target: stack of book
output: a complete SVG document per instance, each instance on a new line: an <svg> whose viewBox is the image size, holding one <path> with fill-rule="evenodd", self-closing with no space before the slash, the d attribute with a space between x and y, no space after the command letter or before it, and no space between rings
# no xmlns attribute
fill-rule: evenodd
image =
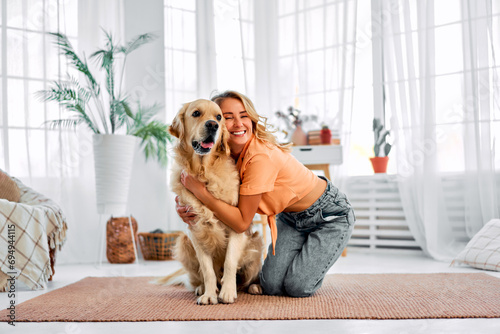
<svg viewBox="0 0 500 334"><path fill-rule="evenodd" d="M308 139L308 145L321 145L320 130L312 130L314 131L309 131L307 135Z"/></svg>
<svg viewBox="0 0 500 334"><path fill-rule="evenodd" d="M313 131L308 131L307 136L307 141L308 145L322 145L320 136L321 130L311 130ZM340 145L340 140L338 130L332 130L332 134L331 145Z"/></svg>

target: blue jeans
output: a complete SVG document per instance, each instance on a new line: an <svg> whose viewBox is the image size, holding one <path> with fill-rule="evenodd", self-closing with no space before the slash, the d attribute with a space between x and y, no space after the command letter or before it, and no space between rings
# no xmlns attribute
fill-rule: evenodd
<svg viewBox="0 0 500 334"><path fill-rule="evenodd" d="M301 212L283 212L277 215L276 221L278 232L275 250L276 255L272 256L272 246L271 244L260 274L260 281L264 294L273 295L288 295L294 297L308 297L321 287L324 278L327 272L340 256L352 233L355 220L354 213L346 196L328 180L322 176L328 183L327 188L320 198L309 208Z"/></svg>

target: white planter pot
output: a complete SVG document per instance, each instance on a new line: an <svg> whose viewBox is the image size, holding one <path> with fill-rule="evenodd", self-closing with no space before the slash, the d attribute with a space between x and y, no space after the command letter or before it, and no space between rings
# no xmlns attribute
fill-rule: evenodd
<svg viewBox="0 0 500 334"><path fill-rule="evenodd" d="M121 216L126 214L127 202L135 149L138 138L130 135L105 135L95 134L93 137L96 189L96 194L97 210L99 214L110 214L114 216Z"/></svg>

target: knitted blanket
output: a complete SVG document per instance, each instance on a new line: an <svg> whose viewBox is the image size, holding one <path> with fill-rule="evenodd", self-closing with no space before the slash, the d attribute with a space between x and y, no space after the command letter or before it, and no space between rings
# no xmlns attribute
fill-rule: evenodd
<svg viewBox="0 0 500 334"><path fill-rule="evenodd" d="M26 284L29 288L34 289L44 288L52 273L49 256L49 248L61 247L66 239L66 232L67 226L65 218L60 208L55 202L26 186L18 179L12 178L20 188L21 196L19 203L0 199L0 291L8 291L8 286L12 277Z"/></svg>

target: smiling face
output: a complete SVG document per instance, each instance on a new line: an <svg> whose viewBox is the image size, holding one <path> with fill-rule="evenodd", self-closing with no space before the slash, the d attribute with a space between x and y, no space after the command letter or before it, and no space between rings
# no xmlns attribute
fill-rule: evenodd
<svg viewBox="0 0 500 334"><path fill-rule="evenodd" d="M175 118L169 130L171 134L178 138L187 146L191 146L195 153L199 155L205 155L211 152L213 147L219 147L220 142L223 141L223 137L227 137L227 131L225 128L224 121L220 107L212 101L200 99L184 105Z"/></svg>
<svg viewBox="0 0 500 334"><path fill-rule="evenodd" d="M239 99L233 98L226 98L219 104L222 112L229 135L228 143L232 154L236 155L240 154L248 140L251 138L253 130L253 124L243 104Z"/></svg>

